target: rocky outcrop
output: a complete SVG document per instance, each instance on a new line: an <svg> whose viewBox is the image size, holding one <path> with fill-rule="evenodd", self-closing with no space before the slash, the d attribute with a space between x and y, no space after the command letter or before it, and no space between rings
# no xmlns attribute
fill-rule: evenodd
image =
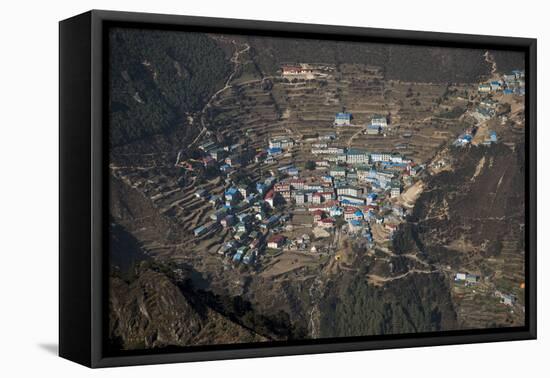
<svg viewBox="0 0 550 378"><path fill-rule="evenodd" d="M110 339L116 344L116 349L126 350L226 343L253 342L261 341L265 339L231 321L215 311L208 307L198 306L190 301L178 286L162 273L151 270L146 270L138 275L134 282L128 283L120 278L112 277L110 284Z"/></svg>

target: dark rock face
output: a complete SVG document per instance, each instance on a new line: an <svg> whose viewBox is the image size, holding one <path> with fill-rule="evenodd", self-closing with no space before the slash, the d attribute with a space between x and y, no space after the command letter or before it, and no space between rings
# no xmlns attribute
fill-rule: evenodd
<svg viewBox="0 0 550 378"><path fill-rule="evenodd" d="M472 244L474 250L481 253L487 250L485 245L493 241L512 238L521 239L522 230L521 225L525 218L524 182L525 178L523 170L522 151L513 151L502 144L488 148L471 148L467 151L456 150L453 154L457 167L455 171L436 176L428 184L431 189L422 194L418 201L414 211L419 242L425 246L429 255L433 247L450 245L455 240L463 238ZM434 209L449 209L440 216L435 216ZM440 259L434 250L433 259L436 263Z"/></svg>
<svg viewBox="0 0 550 378"><path fill-rule="evenodd" d="M178 286L162 273L151 270L146 270L138 275L134 282L128 283L119 278L112 278L110 284L110 333L109 338L118 342L115 349L128 350L170 347L179 347L195 345L206 345L214 343L235 343L258 342L266 339L235 323L208 307L198 308L190 301Z"/></svg>
<svg viewBox="0 0 550 378"><path fill-rule="evenodd" d="M201 331L203 321L196 311L192 308L186 299L175 285L169 281L167 277L159 273L151 271L146 271L135 281L129 284L117 278L111 280L110 291L112 335L122 338L125 347L129 348L142 346L148 348L170 345L186 345Z"/></svg>

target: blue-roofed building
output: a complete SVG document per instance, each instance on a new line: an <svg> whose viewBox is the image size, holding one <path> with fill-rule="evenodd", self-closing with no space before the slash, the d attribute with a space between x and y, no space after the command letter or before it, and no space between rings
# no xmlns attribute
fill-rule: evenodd
<svg viewBox="0 0 550 378"><path fill-rule="evenodd" d="M365 200L363 198L359 198L351 196L344 195L340 195L339 197L338 195L338 199L342 205L360 206L365 204Z"/></svg>
<svg viewBox="0 0 550 378"><path fill-rule="evenodd" d="M369 243L372 243L373 241L372 233L368 232L367 231L364 235Z"/></svg>
<svg viewBox="0 0 550 378"><path fill-rule="evenodd" d="M201 236L205 234L211 227L211 225L203 225L194 229L194 235L197 236Z"/></svg>
<svg viewBox="0 0 550 378"><path fill-rule="evenodd" d="M364 217L367 221L368 220L372 219L375 215L375 214L372 210L368 210L365 214L364 212Z"/></svg>
<svg viewBox="0 0 550 378"><path fill-rule="evenodd" d="M494 143L497 143L498 139L497 140L497 135L496 131L489 131L489 136L484 140L483 144L486 145L490 145Z"/></svg>
<svg viewBox="0 0 550 378"><path fill-rule="evenodd" d="M377 196L377 194L375 193L369 193L367 196L367 205L369 205L376 200Z"/></svg>
<svg viewBox="0 0 550 378"><path fill-rule="evenodd" d="M500 90L501 86L501 83L498 81L491 81L490 84L491 90L495 91Z"/></svg>
<svg viewBox="0 0 550 378"><path fill-rule="evenodd" d="M336 126L347 126L351 125L352 114L350 113L343 112L341 113L337 113L335 117L334 124Z"/></svg>
<svg viewBox="0 0 550 378"><path fill-rule="evenodd" d="M360 231L363 227L363 222L360 220L350 220L348 223L350 231L352 232L356 232Z"/></svg>
<svg viewBox="0 0 550 378"><path fill-rule="evenodd" d="M509 95L514 93L513 89L507 88L503 90L503 92L505 95Z"/></svg>
<svg viewBox="0 0 550 378"><path fill-rule="evenodd" d="M259 182L257 183L256 184L256 190L259 194L263 194L266 193L267 190L265 189L267 188L265 184L260 182Z"/></svg>
<svg viewBox="0 0 550 378"><path fill-rule="evenodd" d="M334 206L329 209L329 215L332 217L336 216L340 216L343 214L343 210L342 208L337 206Z"/></svg>
<svg viewBox="0 0 550 378"><path fill-rule="evenodd" d="M469 134L461 134L457 139L454 144L458 146L463 146L472 142L472 136Z"/></svg>
<svg viewBox="0 0 550 378"><path fill-rule="evenodd" d="M294 167L290 167L292 168L287 169L286 173L291 176L298 176L299 172L298 168Z"/></svg>
<svg viewBox="0 0 550 378"><path fill-rule="evenodd" d="M268 155L272 156L279 155L282 153L282 149L279 147L271 147L273 148L268 148L267 151Z"/></svg>
<svg viewBox="0 0 550 378"><path fill-rule="evenodd" d="M247 249L247 247L245 246L239 248L233 257L233 261L235 262L239 262L241 261L243 256Z"/></svg>
<svg viewBox="0 0 550 378"><path fill-rule="evenodd" d="M237 188L232 187L228 189L227 189L224 194L226 201L232 202L236 201L241 198L240 197L241 195Z"/></svg>

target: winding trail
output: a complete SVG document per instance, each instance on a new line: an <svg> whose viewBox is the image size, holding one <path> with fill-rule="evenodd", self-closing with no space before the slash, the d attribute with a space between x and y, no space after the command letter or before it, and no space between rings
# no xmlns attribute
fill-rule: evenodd
<svg viewBox="0 0 550 378"><path fill-rule="evenodd" d="M497 65L493 55L490 54L489 50L487 50L484 55L485 61L491 65L491 76L494 77L496 73L497 69Z"/></svg>
<svg viewBox="0 0 550 378"><path fill-rule="evenodd" d="M411 269L406 272L396 276L383 277L378 275L373 274L369 274L368 273L367 278L378 283L383 283L390 282L395 280L402 279L406 277L411 274L430 274L437 273L441 272L441 269L424 270L416 269Z"/></svg>
<svg viewBox="0 0 550 378"><path fill-rule="evenodd" d="M231 83L241 63L239 59L241 55L246 52L250 49L250 45L248 43L244 43L244 47L241 49L236 48L234 53L230 60L230 61L234 66L233 70L227 79L223 87L214 93L210 98L203 108L200 113L201 131L194 140L190 143L188 147L191 148L203 135L209 131L206 125L205 116L207 111L211 106L213 102L217 97L221 93L233 87ZM232 40L232 44L236 45L236 41Z"/></svg>

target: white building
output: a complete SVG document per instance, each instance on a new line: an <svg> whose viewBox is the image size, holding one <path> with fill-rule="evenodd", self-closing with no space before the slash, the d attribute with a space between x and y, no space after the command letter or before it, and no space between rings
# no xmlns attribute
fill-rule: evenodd
<svg viewBox="0 0 550 378"><path fill-rule="evenodd" d="M364 189L362 188L350 186L344 186L346 187L342 187L336 188L337 195L345 195L349 196L358 197L362 196L364 192Z"/></svg>
<svg viewBox="0 0 550 378"><path fill-rule="evenodd" d="M355 149L351 149L347 152L346 157L346 163L351 164L365 164L369 162L369 156L367 152Z"/></svg>
<svg viewBox="0 0 550 378"><path fill-rule="evenodd" d="M370 158L373 163L378 162L389 162L391 159L391 153L383 152L379 152L381 153L371 153Z"/></svg>
<svg viewBox="0 0 550 378"><path fill-rule="evenodd" d="M396 185L394 186L392 186L390 194L391 196L391 198L396 198L400 196L401 192L401 187Z"/></svg>
<svg viewBox="0 0 550 378"><path fill-rule="evenodd" d="M329 174L334 177L345 177L346 173L346 169L343 167L336 166L332 168L331 169L329 173Z"/></svg>
<svg viewBox="0 0 550 378"><path fill-rule="evenodd" d="M378 115L374 115L372 119L371 120L371 125L376 126L383 128L385 128L388 126L387 122L387 118L384 116Z"/></svg>
<svg viewBox="0 0 550 378"><path fill-rule="evenodd" d="M487 93L491 92L491 86L489 84L483 83L478 85L478 92L483 93Z"/></svg>
<svg viewBox="0 0 550 378"><path fill-rule="evenodd" d="M396 163L400 164L403 163L403 157L399 154L393 154L390 156L390 160L392 163Z"/></svg>
<svg viewBox="0 0 550 378"><path fill-rule="evenodd" d="M306 65L299 64L295 65L283 65L281 68L282 76L289 79L313 79L315 76L312 68L311 68Z"/></svg>
<svg viewBox="0 0 550 378"><path fill-rule="evenodd" d="M343 112L341 113L337 113L335 117L334 124L334 125L338 127L341 126L350 126L351 124L352 114Z"/></svg>
<svg viewBox="0 0 550 378"><path fill-rule="evenodd" d="M291 138L283 137L274 137L269 140L269 148L277 148L286 149L290 148L294 146L294 142Z"/></svg>

